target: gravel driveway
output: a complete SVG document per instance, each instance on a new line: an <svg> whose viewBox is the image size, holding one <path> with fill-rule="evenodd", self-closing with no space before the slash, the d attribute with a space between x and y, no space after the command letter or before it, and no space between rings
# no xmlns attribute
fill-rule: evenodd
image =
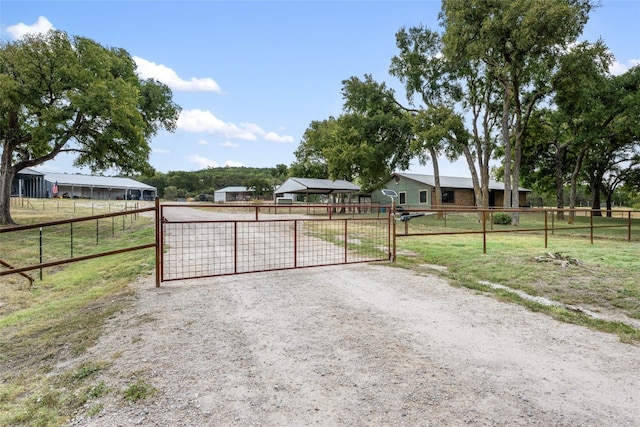
<svg viewBox="0 0 640 427"><path fill-rule="evenodd" d="M99 402L105 406L96 416L81 415L69 425L96 426L296 426L447 426L466 425L489 426L640 426L640 347L619 342L616 336L557 321L512 304L502 303L464 288L455 288L427 272L417 273L385 265L354 264L339 266L249 274L167 283L156 289L152 278L134 285L136 293L132 308L109 320L103 338L83 356L83 360L108 361L111 365L100 374L111 392L89 402L87 409ZM132 403L124 400L122 390L141 377L158 390L152 397Z"/></svg>

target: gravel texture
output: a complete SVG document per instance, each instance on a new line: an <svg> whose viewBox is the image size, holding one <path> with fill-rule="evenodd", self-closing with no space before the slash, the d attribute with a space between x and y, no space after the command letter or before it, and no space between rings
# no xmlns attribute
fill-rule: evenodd
<svg viewBox="0 0 640 427"><path fill-rule="evenodd" d="M68 423L72 426L353 426L532 426L640 426L640 347L619 342L619 337L556 321L550 317L461 288L453 287L427 271L413 272L386 265L354 264L349 265L247 274L167 283L155 289L153 277L133 285L136 291L131 307L110 319L99 342L80 358L69 363L66 367L88 361L109 363L94 381L104 381L108 392L88 401L84 412ZM124 390L139 379L155 388L153 396L132 402L123 399Z"/></svg>

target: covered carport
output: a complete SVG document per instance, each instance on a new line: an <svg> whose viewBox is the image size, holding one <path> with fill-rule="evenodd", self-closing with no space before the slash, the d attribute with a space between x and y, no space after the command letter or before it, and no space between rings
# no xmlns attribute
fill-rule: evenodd
<svg viewBox="0 0 640 427"><path fill-rule="evenodd" d="M360 192L360 187L346 180L337 180L306 178L296 178L292 177L287 180L275 190L276 201L279 199L291 199L298 195L305 195L305 200L309 201L309 195L319 195L326 196L328 203L332 203L337 195L346 195L350 197L355 193Z"/></svg>

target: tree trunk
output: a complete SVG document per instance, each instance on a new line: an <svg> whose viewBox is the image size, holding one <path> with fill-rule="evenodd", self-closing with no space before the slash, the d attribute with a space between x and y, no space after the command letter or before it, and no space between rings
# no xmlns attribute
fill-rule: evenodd
<svg viewBox="0 0 640 427"><path fill-rule="evenodd" d="M480 184L473 157L467 145L463 145L463 152L467 161L471 175L474 190L475 202L475 206L479 208L485 208L488 204L488 192L486 193L483 192L484 186L484 182ZM481 222L483 217L482 212L478 212L478 221ZM484 172L482 169L481 167L481 171Z"/></svg>
<svg viewBox="0 0 640 427"><path fill-rule="evenodd" d="M442 193L440 185L439 167L437 153L434 148L430 147L429 150L430 154L433 164L434 176L436 197L435 195L436 209L440 209L442 202ZM444 216L443 212L438 211L436 217L439 219L443 218Z"/></svg>
<svg viewBox="0 0 640 427"><path fill-rule="evenodd" d="M597 185L592 185L592 204L593 216L596 216L600 217L602 216L601 207L600 208L601 202L601 189L600 185L596 184Z"/></svg>
<svg viewBox="0 0 640 427"><path fill-rule="evenodd" d="M613 217L612 216L612 209L613 205L612 204L612 200L613 192L610 192L606 194L606 216L609 218Z"/></svg>
<svg viewBox="0 0 640 427"><path fill-rule="evenodd" d="M504 162L504 189L503 206L510 209L512 200L511 176L512 164L512 159L509 123L509 119L511 100L511 94L510 87L506 84L504 84L505 92L503 101L502 122L501 124L502 128L502 139L505 153Z"/></svg>
<svg viewBox="0 0 640 427"><path fill-rule="evenodd" d="M556 148L556 152L554 160L555 162L554 167L556 191L556 196L557 200L556 205L557 209L557 219L561 221L565 219L563 208L564 208L564 180L563 165L566 152L566 146L563 144L553 143Z"/></svg>
<svg viewBox="0 0 640 427"><path fill-rule="evenodd" d="M3 151L2 160L2 165L0 165L0 225L13 225L15 223L11 216L10 210L11 196L11 186L15 173L14 169L10 166L10 157L5 161L5 154Z"/></svg>
<svg viewBox="0 0 640 427"><path fill-rule="evenodd" d="M570 200L570 210L568 223L572 225L575 221L575 212L577 196L577 186L578 176L581 168L582 162L588 150L587 145L581 149L577 157L576 162L574 169L571 175Z"/></svg>

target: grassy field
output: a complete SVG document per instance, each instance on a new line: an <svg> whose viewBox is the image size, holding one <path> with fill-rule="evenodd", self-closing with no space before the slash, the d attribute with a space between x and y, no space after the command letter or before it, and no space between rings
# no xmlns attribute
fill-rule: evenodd
<svg viewBox="0 0 640 427"><path fill-rule="evenodd" d="M110 361L99 361L61 372L56 371L56 365L82 353L95 342L100 335L105 320L128 305L132 294L131 283L141 276L154 274L155 254L152 248L44 269L41 281L36 272L28 272L36 279L32 285L23 277L18 275L0 276L0 425L56 426L61 425L92 397L109 392L121 393L125 399L131 394L130 390L107 390L104 385L95 381L95 374L108 365ZM120 222L113 232L109 220L97 228L95 222L76 224L74 231L76 255L126 246L132 246L132 242L147 243L154 240L153 220L140 216L133 221L128 218L124 226ZM24 224L106 213L95 206L80 206L71 201L62 200L43 209L41 205L12 208L14 219ZM3 233L0 251L14 262L27 258L27 265L33 261L34 237L19 233ZM45 244L46 254L63 253L66 258L69 254L69 225L63 231L47 230ZM100 237L96 243L96 227ZM131 388L140 387L134 383Z"/></svg>
<svg viewBox="0 0 640 427"><path fill-rule="evenodd" d="M27 280L17 275L0 277L0 425L58 426L63 424L81 407L91 404L91 398L106 393L117 393L124 400L134 400L152 393L143 379L132 376L131 384L124 390L110 390L96 379L96 374L110 365L111 360L97 360L60 370L57 366L93 345L101 333L104 321L130 304L133 292L130 283L154 272L154 250L148 249L49 268L29 288ZM512 234L500 233L488 235L486 255L482 249L482 235L440 235L413 237L398 237L398 256L396 266L443 276L454 286L465 286L485 295L520 304L558 319L618 335L622 341L637 345L640 341L640 331L619 319L640 320L640 238L626 241L626 227L600 229L591 245L588 230L561 230L566 224L555 222L556 229L545 249L543 236L538 232ZM153 220L142 217L134 221L98 224L92 222L74 229L83 251L146 243L154 237ZM73 216L92 215L121 208L113 204L96 212L96 205L62 200L51 206L33 205L11 209L14 216L20 223L35 223ZM453 215L446 220L427 217L412 220L408 230L452 231L478 228L477 217ZM0 252L9 253L16 260L32 255L21 252L25 243L34 240L33 236L12 240L4 234ZM68 228L52 233L46 244L47 252L69 252ZM532 296L543 297L562 305L550 306L525 298L507 289L523 291ZM531 228L538 228L545 218L523 218L523 224ZM549 258L548 253L573 262L564 265ZM589 315L585 310L608 317L600 320ZM432 269L433 265L447 268L443 270ZM100 407L91 407L90 411L99 412ZM590 220L578 217L577 223ZM507 290L490 284L506 286ZM84 233L86 241L79 239Z"/></svg>

